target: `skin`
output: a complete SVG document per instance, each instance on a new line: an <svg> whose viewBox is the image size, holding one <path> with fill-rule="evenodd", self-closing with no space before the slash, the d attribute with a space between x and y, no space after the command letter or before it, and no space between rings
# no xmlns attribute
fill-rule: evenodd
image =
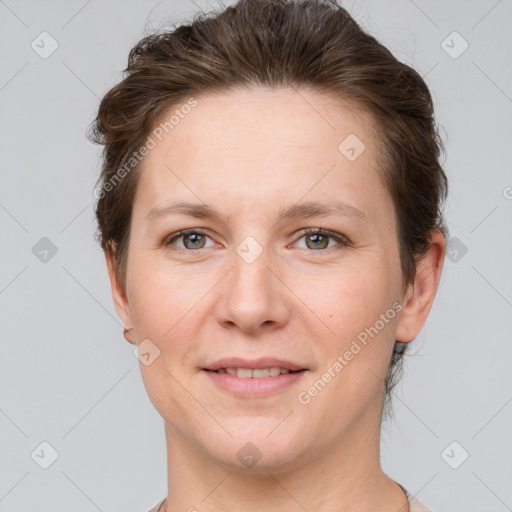
<svg viewBox="0 0 512 512"><path fill-rule="evenodd" d="M198 105L145 157L132 213L125 291L120 289L110 255L106 254L115 305L133 343L150 339L161 353L149 366L140 365L148 396L164 420L168 455L168 498L163 509L170 511L326 511L367 511L408 511L407 501L399 486L380 469L379 448L384 379L395 340L410 342L421 330L435 297L445 253L445 241L440 231L433 231L430 249L418 265L416 280L403 291L393 202L381 179L371 115L339 106L331 97L305 90L278 89L270 91L258 89L197 97ZM238 398L214 385L200 369L222 357L236 356L253 359L264 355L287 359L309 369L296 384L266 397ZM362 331L375 323L397 300L403 308L308 404L300 404L296 396L318 380ZM279 209L307 201L319 202L344 201L363 212L363 217L334 214L278 221ZM218 211L222 219L203 219L177 213L147 219L151 209L165 207L177 200L204 203ZM351 162L337 149L341 141L353 132L367 147L357 159ZM264 251L250 264L235 251L248 235L254 238ZM255 466L246 468L236 454L249 441L263 454ZM348 238L348 246L330 237L322 242L302 232L307 228L323 228ZM205 233L204 246L183 236L168 243L174 232L193 227Z"/></svg>

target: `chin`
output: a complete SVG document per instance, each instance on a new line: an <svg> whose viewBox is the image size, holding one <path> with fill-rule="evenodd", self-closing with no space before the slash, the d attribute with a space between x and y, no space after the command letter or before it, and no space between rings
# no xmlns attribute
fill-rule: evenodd
<svg viewBox="0 0 512 512"><path fill-rule="evenodd" d="M203 448L216 462L220 463L231 471L251 472L255 473L276 470L285 471L291 469L298 464L298 460L308 445L307 440L298 431L291 428L285 429L282 424L276 429L280 422L273 418L266 418L256 424L254 418L245 418L245 421L237 420L239 429L234 429L232 425L226 425L229 432L233 434L233 438L223 431L220 439L211 437L211 431L208 438L203 440Z"/></svg>

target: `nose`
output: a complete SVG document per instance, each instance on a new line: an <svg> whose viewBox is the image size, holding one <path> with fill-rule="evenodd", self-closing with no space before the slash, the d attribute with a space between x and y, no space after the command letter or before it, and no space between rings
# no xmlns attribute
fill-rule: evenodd
<svg viewBox="0 0 512 512"><path fill-rule="evenodd" d="M216 306L217 321L224 327L236 326L243 331L249 333L272 330L283 326L288 322L290 314L290 292L279 277L274 258L264 250L254 261L246 260L237 253L233 254L233 267L223 280L220 298Z"/></svg>

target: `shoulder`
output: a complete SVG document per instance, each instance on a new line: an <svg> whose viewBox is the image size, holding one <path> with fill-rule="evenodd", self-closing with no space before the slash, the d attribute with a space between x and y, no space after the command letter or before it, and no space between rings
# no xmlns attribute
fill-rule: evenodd
<svg viewBox="0 0 512 512"><path fill-rule="evenodd" d="M405 493L409 502L410 508L410 512L432 512L422 504L404 488L401 486Z"/></svg>
<svg viewBox="0 0 512 512"><path fill-rule="evenodd" d="M410 512L432 512L422 504L404 488L401 486L405 493L409 501L410 507ZM165 497L155 505L149 510L146 512L157 512L162 505L165 500Z"/></svg>
<svg viewBox="0 0 512 512"><path fill-rule="evenodd" d="M162 505L165 500L165 498L164 498L155 505L150 509L146 512L158 512L159 509Z"/></svg>

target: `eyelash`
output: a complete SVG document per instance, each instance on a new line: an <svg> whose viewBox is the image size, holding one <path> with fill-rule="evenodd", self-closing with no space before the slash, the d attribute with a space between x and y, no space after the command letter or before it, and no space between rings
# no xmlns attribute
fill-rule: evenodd
<svg viewBox="0 0 512 512"><path fill-rule="evenodd" d="M350 240L346 237L344 235L320 228L306 228L300 232L299 240L307 236L318 234L335 240L341 246L350 246L351 244ZM188 234L197 234L205 236L211 239L208 234L200 229L191 228L189 229L181 230L171 235L164 240L164 245L169 246L178 239ZM334 249L338 246L315 250L313 249L304 249L310 252L325 252L330 249ZM176 250L184 252L196 252L202 250L198 249L176 248Z"/></svg>

